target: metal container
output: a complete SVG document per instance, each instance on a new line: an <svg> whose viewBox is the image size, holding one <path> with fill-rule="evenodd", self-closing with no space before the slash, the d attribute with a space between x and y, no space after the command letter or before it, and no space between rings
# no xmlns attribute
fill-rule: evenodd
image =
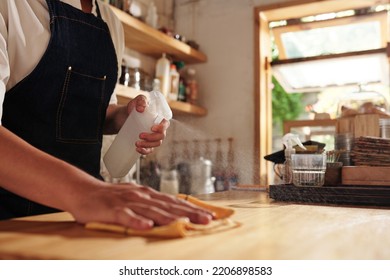
<svg viewBox="0 0 390 280"><path fill-rule="evenodd" d="M153 88L153 80L150 75L143 70L139 68L133 68L122 65L121 68L122 66L121 76L119 80L119 83L129 87L132 87L138 90L151 91Z"/></svg>
<svg viewBox="0 0 390 280"><path fill-rule="evenodd" d="M341 151L340 152L340 154L339 161L343 163L343 166L348 166L352 165L351 157L350 154L353 147L354 142L354 138L352 133L343 133L341 134L336 134L334 140L335 138L335 150Z"/></svg>
<svg viewBox="0 0 390 280"><path fill-rule="evenodd" d="M390 119L386 118L387 119L379 119L380 135L381 138L390 138Z"/></svg>

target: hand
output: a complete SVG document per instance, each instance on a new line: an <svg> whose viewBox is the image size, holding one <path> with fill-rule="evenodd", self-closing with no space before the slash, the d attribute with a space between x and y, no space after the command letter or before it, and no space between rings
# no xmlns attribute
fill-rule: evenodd
<svg viewBox="0 0 390 280"><path fill-rule="evenodd" d="M90 193L84 193L84 198L80 199L74 206L74 211L70 210L77 221L81 223L94 222L101 222L119 224L131 228L141 230L149 229L156 225L166 225L174 221L179 218L186 217L193 223L202 224L206 224L210 222L214 216L210 211L200 208L186 201L164 193L158 192L148 187L132 184L105 184L97 188L93 188Z"/></svg>
<svg viewBox="0 0 390 280"><path fill-rule="evenodd" d="M137 152L143 155L147 155L153 152L153 149L161 145L166 136L166 131L170 125L169 121L164 119L160 124L154 125L151 129L152 132L148 133L149 132L144 132L139 135L139 138L142 140L136 142L136 148ZM128 103L127 108L128 114L135 109L140 113L144 112L147 105L147 101L146 97L142 95L138 95L137 97L132 100Z"/></svg>

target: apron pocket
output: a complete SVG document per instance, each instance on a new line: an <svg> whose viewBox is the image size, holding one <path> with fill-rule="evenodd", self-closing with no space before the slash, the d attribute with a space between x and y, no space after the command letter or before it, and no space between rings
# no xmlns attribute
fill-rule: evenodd
<svg viewBox="0 0 390 280"><path fill-rule="evenodd" d="M69 143L76 143L93 144L101 142L102 128L103 122L102 118L105 116L103 102L104 95L105 77L98 77L78 72L69 67L67 71L61 95L60 101L57 113L56 128L56 137L57 141Z"/></svg>

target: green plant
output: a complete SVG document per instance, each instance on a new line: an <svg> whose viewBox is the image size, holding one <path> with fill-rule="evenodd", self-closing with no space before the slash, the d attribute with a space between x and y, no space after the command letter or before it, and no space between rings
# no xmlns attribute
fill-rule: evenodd
<svg viewBox="0 0 390 280"><path fill-rule="evenodd" d="M302 93L295 93L287 94L283 88L279 83L273 75L272 80L273 85L272 94L272 111L273 125L279 127L283 127L283 122L286 120L293 120L298 118L300 114L304 112L304 106L302 102Z"/></svg>
<svg viewBox="0 0 390 280"><path fill-rule="evenodd" d="M283 122L286 120L293 120L298 118L300 114L304 112L304 106L302 100L302 93L292 93L288 94L283 88L274 76L272 76L273 89L272 90L272 114L273 126L282 129L283 127ZM279 60L279 52L276 45L274 41L272 41L271 49L272 55L272 60Z"/></svg>

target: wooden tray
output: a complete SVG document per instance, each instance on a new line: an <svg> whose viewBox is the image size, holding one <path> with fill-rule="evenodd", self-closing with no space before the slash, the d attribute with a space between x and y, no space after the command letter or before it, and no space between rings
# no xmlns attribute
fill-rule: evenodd
<svg viewBox="0 0 390 280"><path fill-rule="evenodd" d="M385 206L390 206L390 186L333 186L311 187L296 187L293 185L270 185L269 193L270 198L280 201L282 201L328 204L347 205Z"/></svg>

